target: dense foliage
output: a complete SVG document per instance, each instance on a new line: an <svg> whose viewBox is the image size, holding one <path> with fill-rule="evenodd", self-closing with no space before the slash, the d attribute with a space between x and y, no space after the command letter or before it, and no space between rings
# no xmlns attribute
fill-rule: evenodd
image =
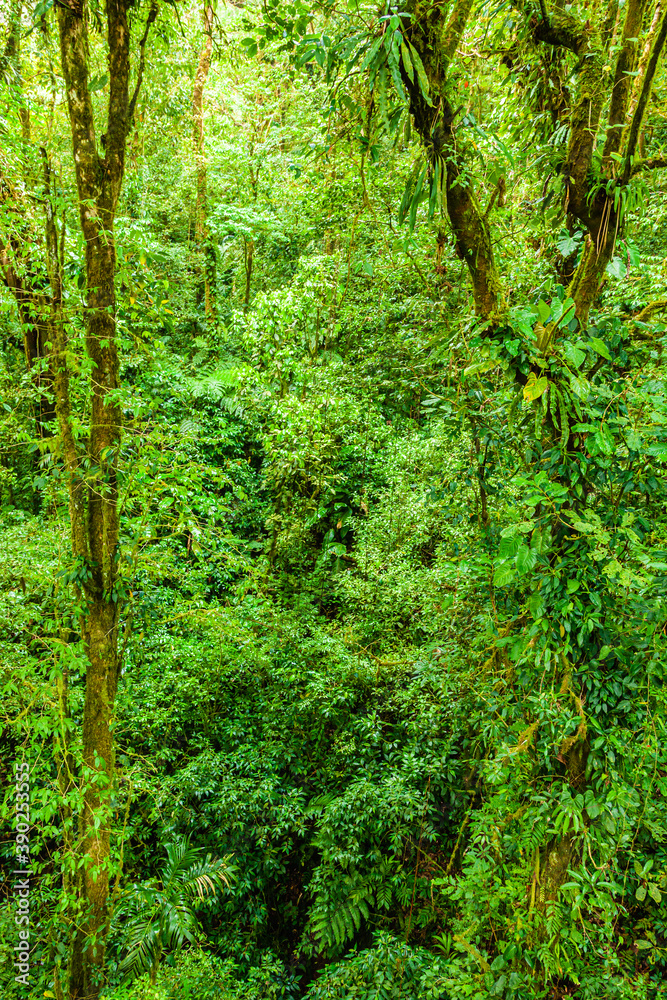
<svg viewBox="0 0 667 1000"><path fill-rule="evenodd" d="M661 148L665 138L664 3L469 4L288 3L128 5L133 67L123 170L108 202L83 197L81 165L72 154L72 97L62 38L77 17L88 25L86 91L98 122L114 96L113 40L100 5L0 2L0 41L0 612L4 878L0 939L5 997L86 998L72 983L76 957L95 966L96 1000L219 1000L539 997L652 998L667 995L667 749L664 712L667 658L667 375L663 353L667 304L667 200ZM15 760L31 765L31 985L14 980ZM108 715L113 747L106 763L86 745L96 599L117 639L118 680ZM105 918L88 924L90 856L107 831ZM91 277L91 240L113 248L114 297L102 303ZM96 559L92 529L99 503L117 512L118 542ZM117 343L118 379L99 388ZM579 138L593 136L583 173ZM106 938L103 962L85 949Z"/></svg>

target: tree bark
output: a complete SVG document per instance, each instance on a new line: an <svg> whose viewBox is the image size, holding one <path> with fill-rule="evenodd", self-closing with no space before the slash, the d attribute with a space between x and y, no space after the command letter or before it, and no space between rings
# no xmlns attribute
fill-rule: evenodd
<svg viewBox="0 0 667 1000"><path fill-rule="evenodd" d="M21 71L21 24L23 4L21 0L12 0L9 16L9 30L4 49L0 57L0 78L4 77L16 101L18 115L21 126L21 135L24 143L30 142L31 132L29 108L26 102L23 87Z"/></svg>
<svg viewBox="0 0 667 1000"><path fill-rule="evenodd" d="M609 109L603 158L603 163L609 171L611 152L619 153L626 119L639 52L639 41L642 31L642 24L648 0L630 0L627 7L620 52L617 59Z"/></svg>

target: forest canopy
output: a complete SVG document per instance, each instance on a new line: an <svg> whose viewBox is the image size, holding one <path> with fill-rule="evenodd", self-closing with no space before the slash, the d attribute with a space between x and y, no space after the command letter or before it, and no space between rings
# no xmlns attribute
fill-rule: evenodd
<svg viewBox="0 0 667 1000"><path fill-rule="evenodd" d="M3 999L16 1000L480 1000L656 1000L667 995L667 478L667 95L666 0L407 0L402 4L356 0L0 0L0 648L2 808L0 942Z"/></svg>

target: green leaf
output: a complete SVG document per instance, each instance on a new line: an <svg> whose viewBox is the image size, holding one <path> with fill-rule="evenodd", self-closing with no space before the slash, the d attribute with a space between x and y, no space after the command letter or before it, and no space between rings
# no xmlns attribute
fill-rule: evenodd
<svg viewBox="0 0 667 1000"><path fill-rule="evenodd" d="M545 392L548 387L548 381L546 377L535 378L534 373L530 373L533 377L529 377L528 381L524 387L523 392L524 399L527 401L534 401L540 397Z"/></svg>
<svg viewBox="0 0 667 1000"><path fill-rule="evenodd" d="M493 580L493 584L498 587L507 585L513 581L515 577L515 569L511 562L507 561L500 564L495 570Z"/></svg>
<svg viewBox="0 0 667 1000"><path fill-rule="evenodd" d="M625 277L627 272L626 264L623 258L619 257L615 257L606 267L606 274L616 279L621 279Z"/></svg>
<svg viewBox="0 0 667 1000"><path fill-rule="evenodd" d="M499 555L500 559L513 558L518 551L520 543L519 539L516 536L512 535L503 538L499 546Z"/></svg>
<svg viewBox="0 0 667 1000"><path fill-rule="evenodd" d="M523 573L531 571L537 563L537 553L524 544L519 547L516 559L516 568L519 573Z"/></svg>
<svg viewBox="0 0 667 1000"><path fill-rule="evenodd" d="M380 36L373 44L367 54L360 68L362 73L369 68L374 61L378 53L383 41L383 36Z"/></svg>
<svg viewBox="0 0 667 1000"><path fill-rule="evenodd" d="M567 258L577 250L581 244L582 240L581 235L577 234L579 237L578 239L569 235L566 231L558 240L556 244L557 248L563 257Z"/></svg>
<svg viewBox="0 0 667 1000"><path fill-rule="evenodd" d="M573 391L578 397L584 401L588 399L590 392L590 384L586 378L582 376L574 376L570 375L569 378L570 385Z"/></svg>
<svg viewBox="0 0 667 1000"><path fill-rule="evenodd" d="M414 83L415 76L414 69L409 50L405 42L402 42L401 47L401 54L404 67L407 75L411 82Z"/></svg>
<svg viewBox="0 0 667 1000"><path fill-rule="evenodd" d="M378 81L377 90L380 113L386 125L388 126L387 83L387 74L386 67L382 66L378 72L377 81Z"/></svg>
<svg viewBox="0 0 667 1000"><path fill-rule="evenodd" d="M637 887L635 894L636 898L639 902L643 902L645 899L647 894L647 890L646 885L642 884Z"/></svg>
<svg viewBox="0 0 667 1000"><path fill-rule="evenodd" d="M594 439L601 453L608 455L612 455L615 450L615 444L610 430L608 424L603 424L599 431L595 432Z"/></svg>
<svg viewBox="0 0 667 1000"><path fill-rule="evenodd" d="M533 594L528 600L528 606L531 616L536 620L542 617L544 610L544 602L542 598L539 594Z"/></svg>
<svg viewBox="0 0 667 1000"><path fill-rule="evenodd" d="M89 92L96 92L104 89L109 81L108 73L103 75L95 76L89 81L88 88Z"/></svg>
<svg viewBox="0 0 667 1000"><path fill-rule="evenodd" d="M547 303L540 299L537 304L537 308L540 320L543 324L547 322L551 313L551 307Z"/></svg>
<svg viewBox="0 0 667 1000"><path fill-rule="evenodd" d="M564 345L564 354L567 361L576 369L580 368L586 358L585 353L570 343Z"/></svg>
<svg viewBox="0 0 667 1000"><path fill-rule="evenodd" d="M388 64L393 82L400 100L407 101L407 95L405 91L401 77L399 63L392 50L389 55L388 60Z"/></svg>
<svg viewBox="0 0 667 1000"><path fill-rule="evenodd" d="M535 526L535 522L531 520L527 520L518 523L509 525L502 529L500 534L502 538L513 537L517 535L524 535L530 532Z"/></svg>
<svg viewBox="0 0 667 1000"><path fill-rule="evenodd" d="M657 885L653 883L648 883L648 894L652 900L658 904L662 901L662 895Z"/></svg>
<svg viewBox="0 0 667 1000"><path fill-rule="evenodd" d="M601 339L597 337L592 337L589 342L589 344L593 349L597 353L607 360L611 361L612 359L607 347Z"/></svg>
<svg viewBox="0 0 667 1000"><path fill-rule="evenodd" d="M414 66L416 70L422 94L428 105L433 107L429 94L429 82L420 56L412 44L408 42L410 52Z"/></svg>
<svg viewBox="0 0 667 1000"><path fill-rule="evenodd" d="M416 222L416 215L418 206L421 200L422 189L428 172L428 167L426 164L418 177L411 202L408 218L408 222L410 230L414 229Z"/></svg>
<svg viewBox="0 0 667 1000"><path fill-rule="evenodd" d="M657 442L648 446L647 453L661 461L667 461L667 442Z"/></svg>
<svg viewBox="0 0 667 1000"><path fill-rule="evenodd" d="M538 525L533 532L531 539L531 547L539 554L545 554L548 550L551 543L551 532L548 525Z"/></svg>
<svg viewBox="0 0 667 1000"><path fill-rule="evenodd" d="M439 158L436 163L435 169L432 174L431 179L428 218L433 219L437 209L439 211L441 207L441 162Z"/></svg>

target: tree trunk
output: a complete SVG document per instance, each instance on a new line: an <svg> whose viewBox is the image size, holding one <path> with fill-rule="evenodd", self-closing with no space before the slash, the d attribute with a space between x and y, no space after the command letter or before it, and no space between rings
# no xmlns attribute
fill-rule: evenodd
<svg viewBox="0 0 667 1000"><path fill-rule="evenodd" d="M36 429L39 437L49 436L47 426L56 416L51 398L52 377L46 344L52 340L49 320L51 305L48 294L44 292L33 252L35 237L26 233L28 213L24 214L16 206L8 210L16 219L15 224L10 224L10 233L0 233L0 273L14 297L22 330L27 368L33 372L33 380L38 392L35 416ZM0 78L6 78L9 94L21 126L20 159L23 165L25 186L30 188L35 180L29 168L31 134L29 110L24 93L21 60L21 30L22 0L15 0L10 7L9 32L3 53L0 57ZM13 202L17 206L25 199L25 193L16 189L0 175L0 200Z"/></svg>
<svg viewBox="0 0 667 1000"><path fill-rule="evenodd" d="M580 262L568 287L567 294L575 303L576 316L583 327L588 326L589 311L600 291L606 267L611 260L616 240L616 217L614 214L606 233L600 233L597 242L588 235L585 243Z"/></svg>
<svg viewBox="0 0 667 1000"><path fill-rule="evenodd" d="M46 437L50 432L47 425L56 417L52 400L53 374L47 346L53 340L51 324L52 300L48 293L41 288L43 281L32 255L36 233L26 233L24 220L19 208L9 209L8 215L16 215L16 224L10 223L5 231L0 227L0 276L14 297L22 333L27 369L32 372L34 384L38 394L35 410L36 431L39 437ZM23 197L0 174L0 202L7 199L19 206Z"/></svg>
<svg viewBox="0 0 667 1000"><path fill-rule="evenodd" d="M203 15L204 27L204 42L200 55L193 91L193 141L195 156L196 181L195 220L195 248L199 260L203 259L200 269L201 278L197 291L197 304L200 305L203 299L206 316L211 317L215 314L215 250L211 241L207 223L208 204L207 191L207 167L204 146L203 93L211 63L213 24L213 6L206 2Z"/></svg>
<svg viewBox="0 0 667 1000"><path fill-rule="evenodd" d="M140 44L140 60L136 90L129 100L129 30L125 0L106 0L109 77L109 100L103 156L99 155L89 84L87 18L81 6L60 4L57 10L63 76L65 80L79 200L80 224L86 247L86 351L92 363L90 436L85 457L79 452L71 424L69 378L64 331L59 334L57 355L56 404L69 489L73 557L78 566L82 607L81 632L88 661L83 724L83 757L85 772L85 802L81 819L78 851L83 863L78 887L78 918L69 971L69 1000L97 1000L102 986L108 921L110 842L108 795L114 776L113 714L119 670L118 625L123 593L118 580L119 531L117 469L121 432L115 286L116 253L113 224L124 171L126 142L142 78L145 42L156 11L151 7Z"/></svg>
<svg viewBox="0 0 667 1000"><path fill-rule="evenodd" d="M455 120L457 114L447 96L447 69L454 55L472 8L471 0L457 0L447 21L443 15L443 8L439 6L425 7L418 1L407 6L411 14L410 41L419 54L425 69L431 92L431 104L426 100L417 79L411 80L405 72L402 78L410 97L410 111L436 176L442 177L450 223L454 234L456 251L468 268L472 282L476 314L483 318L490 318L501 313L505 307L505 300L494 256L490 229L486 215L482 210L466 167L466 150L462 138L455 134Z"/></svg>
<svg viewBox="0 0 667 1000"><path fill-rule="evenodd" d="M23 4L21 0L12 0L9 13L9 31L4 50L0 57L0 78L4 77L9 85L9 89L16 102L18 115L21 126L21 135L24 143L30 142L31 135L30 116L23 89L21 73L21 24Z"/></svg>

